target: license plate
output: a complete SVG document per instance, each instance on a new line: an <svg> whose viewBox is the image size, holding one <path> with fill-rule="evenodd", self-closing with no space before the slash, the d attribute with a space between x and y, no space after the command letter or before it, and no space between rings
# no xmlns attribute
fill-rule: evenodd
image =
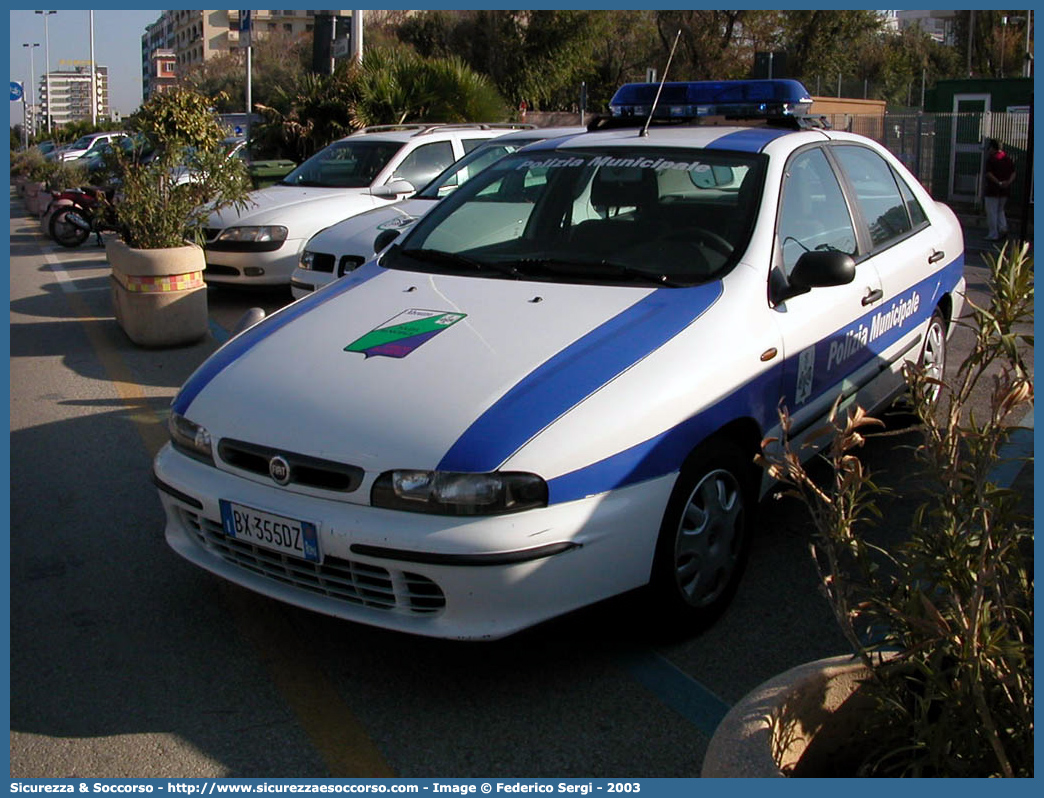
<svg viewBox="0 0 1044 798"><path fill-rule="evenodd" d="M267 549L276 551L313 562L319 562L318 526L313 523L289 518L265 512L220 499L220 506L224 533L229 537Z"/></svg>

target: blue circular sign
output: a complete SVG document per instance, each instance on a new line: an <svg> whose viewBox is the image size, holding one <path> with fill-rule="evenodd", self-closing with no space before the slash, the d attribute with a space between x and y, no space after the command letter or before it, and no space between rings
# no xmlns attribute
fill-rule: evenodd
<svg viewBox="0 0 1044 798"><path fill-rule="evenodd" d="M23 99L23 91L22 84L15 81L10 81L10 101L17 101Z"/></svg>

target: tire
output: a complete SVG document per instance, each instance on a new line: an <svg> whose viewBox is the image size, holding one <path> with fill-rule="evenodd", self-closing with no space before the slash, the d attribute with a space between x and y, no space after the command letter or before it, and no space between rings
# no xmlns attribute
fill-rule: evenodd
<svg viewBox="0 0 1044 798"><path fill-rule="evenodd" d="M84 244L91 232L78 227L68 222L65 217L73 209L66 209L56 212L51 218L49 231L53 240L65 247L74 248Z"/></svg>
<svg viewBox="0 0 1044 798"><path fill-rule="evenodd" d="M739 449L729 443L712 443L698 449L682 469L671 495L658 538L651 582L651 591L662 630L672 633L696 631L713 621L730 602L746 564L752 519L756 503L756 471L751 457L744 457Z"/></svg>
<svg viewBox="0 0 1044 798"><path fill-rule="evenodd" d="M918 363L925 371L927 376L941 381L945 378L946 355L946 320L940 311L936 310L931 317L925 335L924 343ZM938 397L940 390L937 385L930 395L933 401Z"/></svg>

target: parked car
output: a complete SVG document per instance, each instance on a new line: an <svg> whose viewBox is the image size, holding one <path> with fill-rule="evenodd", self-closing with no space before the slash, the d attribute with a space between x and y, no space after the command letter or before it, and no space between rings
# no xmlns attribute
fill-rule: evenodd
<svg viewBox="0 0 1044 798"><path fill-rule="evenodd" d="M237 158L244 164L254 189L263 188L274 184L286 176L298 165L294 162L286 159L261 160L252 158L245 138L241 136L233 136L225 139L221 145L228 158ZM177 184L189 183L195 179L196 171L192 163L187 163L176 170L174 177Z"/></svg>
<svg viewBox="0 0 1044 798"><path fill-rule="evenodd" d="M80 160L86 169L89 177L93 180L101 175L107 167L107 157L115 148L121 150L124 154L141 162L146 162L154 156L154 149L152 144L143 136L133 133L92 148L90 152Z"/></svg>
<svg viewBox="0 0 1044 798"><path fill-rule="evenodd" d="M207 267L204 276L208 283L243 285L288 285L306 242L321 229L362 211L403 199L484 140L505 134L517 125L437 125L416 124L369 127L331 144L301 164L275 185L252 192L246 209L227 209L211 216L205 247Z"/></svg>
<svg viewBox="0 0 1044 798"><path fill-rule="evenodd" d="M61 160L66 161L75 160L85 157L100 148L127 136L125 132L110 132L86 134L70 144L52 150L46 157L53 160Z"/></svg>
<svg viewBox="0 0 1044 798"><path fill-rule="evenodd" d="M295 161L280 158L274 159L257 158L251 151L244 137L238 136L225 139L224 146L228 149L230 157L236 157L242 160L246 166L254 189L264 188L274 184L286 177L298 165Z"/></svg>
<svg viewBox="0 0 1044 798"><path fill-rule="evenodd" d="M577 126L523 130L506 134L485 142L451 165L420 191L408 199L360 213L320 231L307 242L299 263L291 277L291 292L295 298L300 298L329 283L361 265L375 255L378 237L382 239L382 249L411 224L430 210L438 200L446 196L472 176L505 155L544 139L586 132L586 128Z"/></svg>
<svg viewBox="0 0 1044 798"><path fill-rule="evenodd" d="M883 147L866 137L823 128L804 115L812 104L806 88L795 81L720 81L624 85L612 100L613 115L586 134L541 142L500 159L456 189L365 266L245 330L204 363L176 394L170 414L171 441L158 454L153 469L166 515L166 539L179 555L228 580L291 604L378 627L453 639L491 639L637 587L655 600L655 618L684 631L711 620L729 601L742 572L757 501L772 485L753 461L764 439L780 435L779 405L788 408L792 450L813 457L829 412L838 400L874 412L904 393L903 364L916 360L937 378L944 372L947 339L962 311L964 254L960 223Z"/></svg>

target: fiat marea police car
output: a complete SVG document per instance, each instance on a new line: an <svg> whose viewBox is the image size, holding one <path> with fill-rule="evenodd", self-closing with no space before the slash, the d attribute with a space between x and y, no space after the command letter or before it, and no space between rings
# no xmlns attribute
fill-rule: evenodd
<svg viewBox="0 0 1044 798"><path fill-rule="evenodd" d="M941 375L949 333L962 308L964 254L960 224L884 148L865 138L808 124L808 91L792 80L624 86L591 132L529 146L493 164L435 206L377 258L324 289L279 311L231 340L192 374L171 405L171 441L155 459L155 476L167 517L166 538L177 553L220 576L268 596L345 619L430 636L476 639L497 637L643 585L675 623L703 622L727 603L741 572L755 504L770 486L752 461L762 439L779 433L779 406L788 409L797 452L838 398L874 411L903 393L903 362L914 359Z"/></svg>

